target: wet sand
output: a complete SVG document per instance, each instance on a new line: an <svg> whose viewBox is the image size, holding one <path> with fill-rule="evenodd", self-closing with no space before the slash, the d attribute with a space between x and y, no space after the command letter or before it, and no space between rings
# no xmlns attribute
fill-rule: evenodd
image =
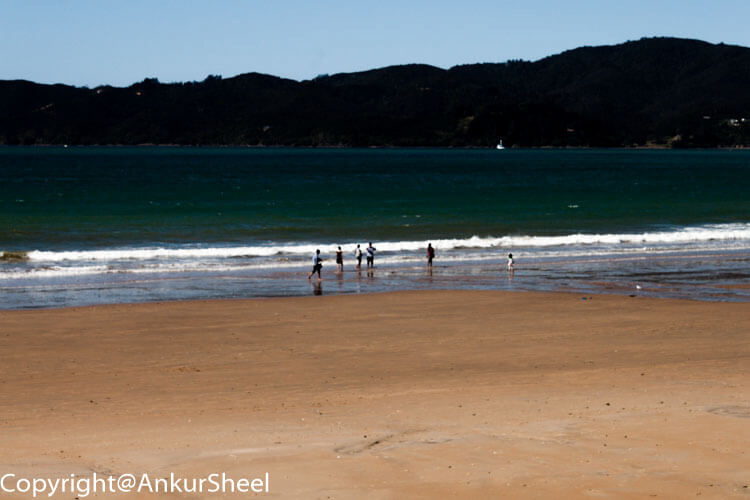
<svg viewBox="0 0 750 500"><path fill-rule="evenodd" d="M750 498L750 305L616 296L583 296L579 294L472 291L420 291L351 296L136 304L30 311L0 311L0 472L35 477L127 473L195 477L224 472L235 478L270 475L268 498L695 498ZM219 498L223 495L130 494L96 496L100 498Z"/></svg>

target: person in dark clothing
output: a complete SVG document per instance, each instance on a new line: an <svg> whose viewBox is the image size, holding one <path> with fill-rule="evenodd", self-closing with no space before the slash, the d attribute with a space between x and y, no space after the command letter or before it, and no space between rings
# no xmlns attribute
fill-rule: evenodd
<svg viewBox="0 0 750 500"><path fill-rule="evenodd" d="M367 255L367 267L370 268L374 267L374 257L376 249L375 246L374 248L371 241L366 249Z"/></svg>
<svg viewBox="0 0 750 500"><path fill-rule="evenodd" d="M337 269L339 273L343 272L343 252L340 246L339 246L337 251L336 252L336 259Z"/></svg>
<svg viewBox="0 0 750 500"><path fill-rule="evenodd" d="M357 265L356 267L357 269L361 269L362 251L359 244L357 244L355 251L355 257L357 261Z"/></svg>

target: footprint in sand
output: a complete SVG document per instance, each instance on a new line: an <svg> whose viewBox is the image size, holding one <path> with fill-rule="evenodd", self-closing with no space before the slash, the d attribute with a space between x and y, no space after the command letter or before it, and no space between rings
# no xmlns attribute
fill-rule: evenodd
<svg viewBox="0 0 750 500"><path fill-rule="evenodd" d="M377 448L381 450L386 444L388 448L413 445L438 444L451 441L451 438L437 439L405 439L406 435L424 434L427 430L409 430L398 433L379 436L372 439L351 444L343 445L332 450L338 454L353 455Z"/></svg>
<svg viewBox="0 0 750 500"><path fill-rule="evenodd" d="M710 413L714 414L734 417L739 418L750 418L750 406L729 405L727 406L723 406L711 408L707 410Z"/></svg>

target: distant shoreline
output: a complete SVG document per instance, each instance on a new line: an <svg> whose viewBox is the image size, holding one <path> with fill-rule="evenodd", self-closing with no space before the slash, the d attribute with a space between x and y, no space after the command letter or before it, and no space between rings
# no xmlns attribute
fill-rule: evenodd
<svg viewBox="0 0 750 500"><path fill-rule="evenodd" d="M356 146L332 145L271 145L227 144L202 144L198 145L165 143L161 144L144 143L140 144L48 144L18 145L0 144L0 148L16 149L51 148L185 148L193 148L198 149L207 148L264 149L310 149L333 150L376 149L393 150L427 150L431 149L452 150L495 150L495 147L463 146ZM667 145L639 145L635 146L532 146L525 147L507 146L505 150L622 150L671 150L678 151L701 150L748 150L750 146L744 145L705 147L671 147Z"/></svg>
<svg viewBox="0 0 750 500"><path fill-rule="evenodd" d="M501 138L506 146L539 147L645 147L712 148L750 145L750 94L743 83L750 79L750 48L675 38L646 38L616 45L578 48L532 62L516 61L460 65L447 69L421 64L396 65L352 73L325 75L302 82L251 72L228 78L212 74L202 81L164 83L150 77L126 87L103 86L88 88L0 80L0 105L5 118L0 125L0 144L185 144L249 146L278 145L345 147L376 145L380 147L493 147Z"/></svg>

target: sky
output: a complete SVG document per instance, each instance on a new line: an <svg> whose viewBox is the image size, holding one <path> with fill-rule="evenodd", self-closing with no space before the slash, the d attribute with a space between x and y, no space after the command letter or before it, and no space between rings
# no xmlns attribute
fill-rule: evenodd
<svg viewBox="0 0 750 500"><path fill-rule="evenodd" d="M398 1L394 0L303 1L299 0L0 0L0 80L18 79L93 87L100 85L126 86L146 78L157 78L163 82L198 81L211 74L229 77L248 72L259 72L303 81L324 74L359 71L398 64L423 63L443 68L476 62L504 62L510 59L535 60L585 45L610 45L652 36L674 36L750 47L750 0L635 0L513 0Z"/></svg>

